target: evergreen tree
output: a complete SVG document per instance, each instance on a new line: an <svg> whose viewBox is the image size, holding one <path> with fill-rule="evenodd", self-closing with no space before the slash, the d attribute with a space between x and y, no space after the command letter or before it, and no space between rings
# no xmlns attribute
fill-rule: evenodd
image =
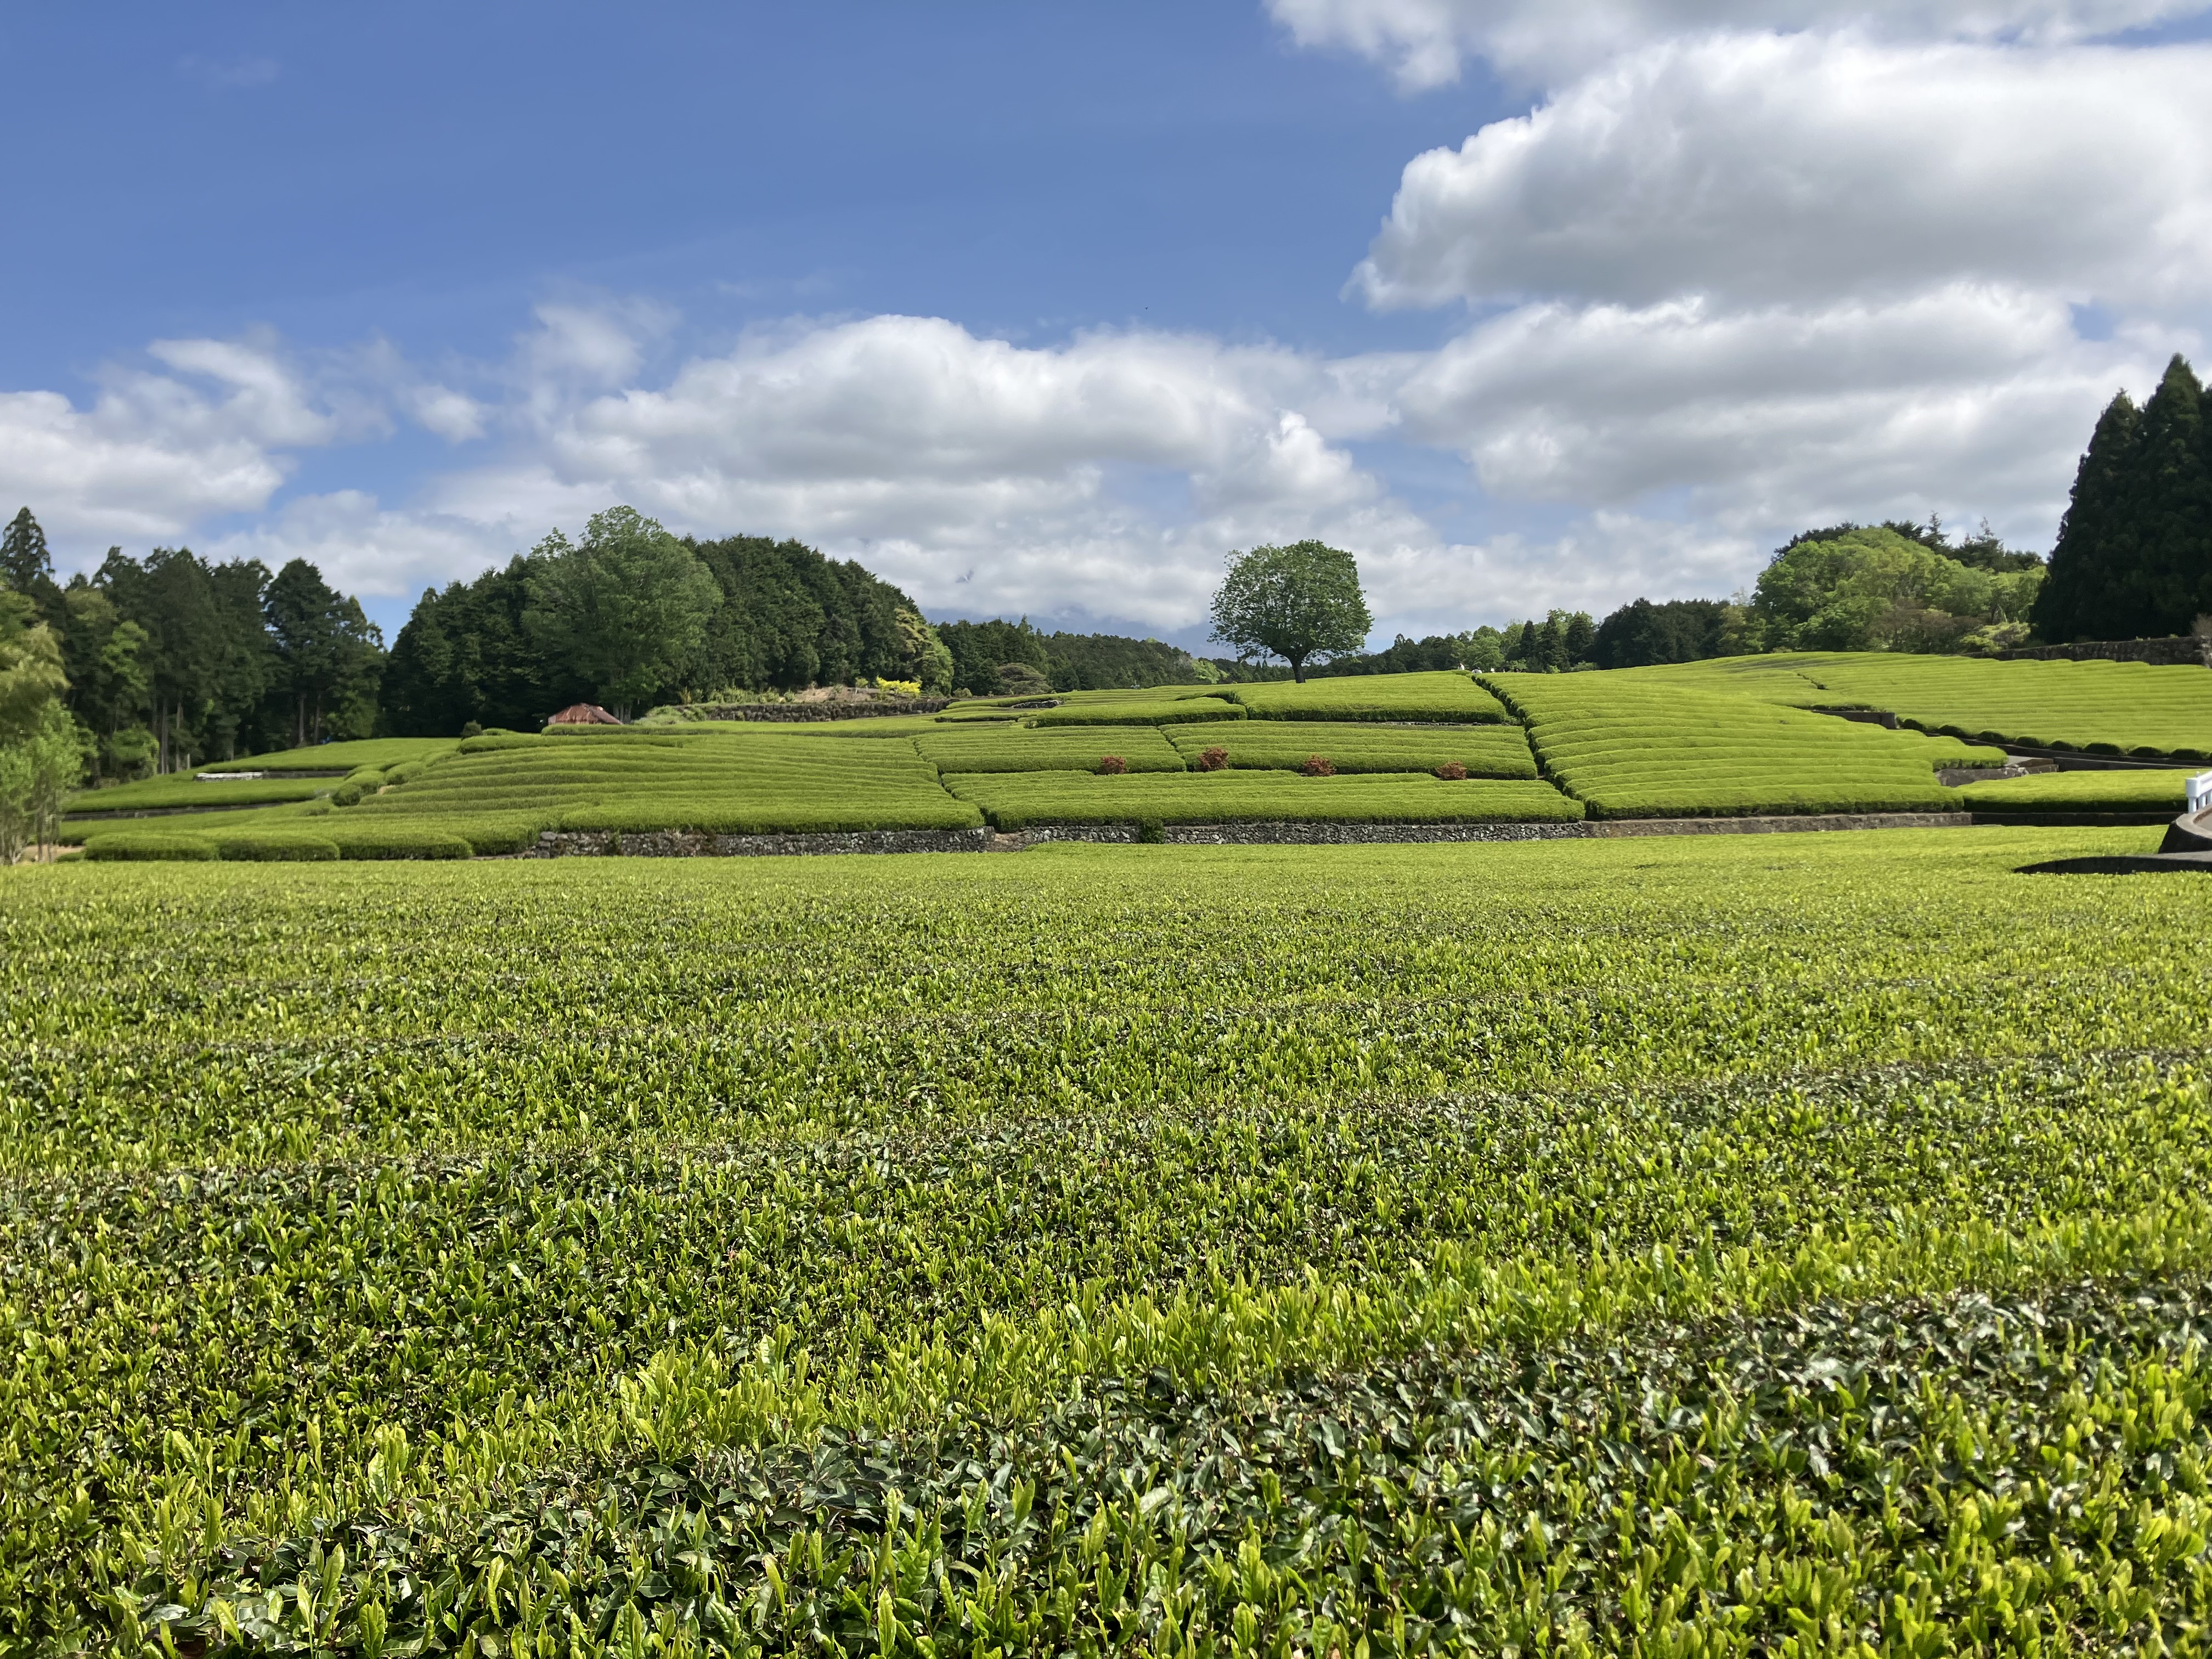
<svg viewBox="0 0 2212 1659"><path fill-rule="evenodd" d="M2139 410L2122 392L2104 411L2082 457L2045 584L2030 614L2039 635L2050 642L2166 635L2191 631L2197 617L2212 609L2212 433L2208 434L2204 391L2185 358L2172 359L2154 394Z"/></svg>
<svg viewBox="0 0 2212 1659"><path fill-rule="evenodd" d="M356 600L331 589L313 564L298 558L289 562L268 584L264 610L275 658L275 679L291 715L290 742L301 747L335 736L366 736L373 720L374 687L384 661L380 635L367 620Z"/></svg>
<svg viewBox="0 0 2212 1659"><path fill-rule="evenodd" d="M1564 636L1565 653L1568 666L1590 661L1596 631L1594 619L1588 612L1574 611L1565 617Z"/></svg>
<svg viewBox="0 0 2212 1659"><path fill-rule="evenodd" d="M61 589L55 580L45 533L27 506L24 506L0 534L0 582L31 600L41 619L59 635L66 626Z"/></svg>
<svg viewBox="0 0 2212 1659"><path fill-rule="evenodd" d="M2125 631L2113 637L2160 636L2190 633L2197 616L2212 611L2212 465L2208 465L2204 390L2186 361L2177 353L2142 410L2133 468L2135 534L2133 566L2121 583Z"/></svg>

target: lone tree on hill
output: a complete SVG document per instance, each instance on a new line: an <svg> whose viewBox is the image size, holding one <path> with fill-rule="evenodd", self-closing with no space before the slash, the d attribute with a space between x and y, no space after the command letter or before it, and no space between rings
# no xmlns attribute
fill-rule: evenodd
<svg viewBox="0 0 2212 1659"><path fill-rule="evenodd" d="M1237 647L1241 653L1279 656L1290 665L1296 680L1303 684L1309 658L1359 652L1374 623L1361 589L1354 556L1314 539L1284 546L1263 546L1230 556L1228 574L1212 600L1212 639Z"/></svg>
<svg viewBox="0 0 2212 1659"><path fill-rule="evenodd" d="M669 681L696 648L724 599L720 583L691 550L659 524L625 505L592 516L580 544L573 544L556 529L533 552L523 623L538 643L591 683L619 717Z"/></svg>

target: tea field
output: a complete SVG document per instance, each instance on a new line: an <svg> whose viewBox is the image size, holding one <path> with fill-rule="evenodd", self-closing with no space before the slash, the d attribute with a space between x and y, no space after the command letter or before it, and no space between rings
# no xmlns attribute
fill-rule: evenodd
<svg viewBox="0 0 2212 1659"><path fill-rule="evenodd" d="M2198 667L2097 660L1998 660L1893 653L1773 653L1619 672L1621 678L1693 686L1802 707L1856 708L1891 711L1909 726L1972 740L2197 763L2212 762L2212 674Z"/></svg>
<svg viewBox="0 0 2212 1659"><path fill-rule="evenodd" d="M2211 1613L2212 1109L2201 941L2212 890L2191 878L2021 877L2024 861L2152 845L2156 830L1960 830L1376 848L1041 848L1016 856L394 864L76 864L0 871L5 1077L0 1111L0 1649L10 1653L392 1655L1748 1653L2200 1651ZM1262 771L1185 781L1340 784Z"/></svg>

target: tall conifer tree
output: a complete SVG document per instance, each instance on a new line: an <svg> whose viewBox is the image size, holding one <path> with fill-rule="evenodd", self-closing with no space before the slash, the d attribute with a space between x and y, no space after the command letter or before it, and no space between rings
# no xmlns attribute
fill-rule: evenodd
<svg viewBox="0 0 2212 1659"><path fill-rule="evenodd" d="M2136 543L2134 565L2124 584L2123 615L2130 625L2122 637L2186 634L2198 615L2212 611L2212 465L2208 465L2204 392L2189 363L2177 353L2142 412L2133 471Z"/></svg>
<svg viewBox="0 0 2212 1659"><path fill-rule="evenodd" d="M2032 608L2032 620L2039 637L2054 643L2115 637L2121 617L2123 581L2136 562L2136 538L2131 520L2134 464L2142 414L2124 390L2105 408L2079 465L2070 499L2051 556L2049 574Z"/></svg>

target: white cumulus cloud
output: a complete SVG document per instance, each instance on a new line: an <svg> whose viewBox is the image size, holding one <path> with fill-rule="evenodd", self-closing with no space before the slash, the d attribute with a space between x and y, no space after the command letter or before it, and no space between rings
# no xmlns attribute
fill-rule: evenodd
<svg viewBox="0 0 2212 1659"><path fill-rule="evenodd" d="M1825 37L1751 35L1656 46L1584 78L1529 115L1488 125L1457 149L1429 151L1407 164L1392 210L1355 279L1371 304L1392 307L1537 296L1641 304L1691 292L1758 304L1873 297L1963 280L2046 288L2075 299L2158 305L2204 298L2212 280L2212 48L2035 50L1968 46L1893 48Z"/></svg>
<svg viewBox="0 0 2212 1659"><path fill-rule="evenodd" d="M1853 31L1874 40L2063 43L2202 13L2203 0L1876 0L1841 6L1826 0L1267 0L1267 9L1302 46L1347 50L1388 67L1407 91L1420 91L1458 80L1468 57L1486 59L1510 75L1553 85L1617 56L1662 41L1730 33Z"/></svg>

